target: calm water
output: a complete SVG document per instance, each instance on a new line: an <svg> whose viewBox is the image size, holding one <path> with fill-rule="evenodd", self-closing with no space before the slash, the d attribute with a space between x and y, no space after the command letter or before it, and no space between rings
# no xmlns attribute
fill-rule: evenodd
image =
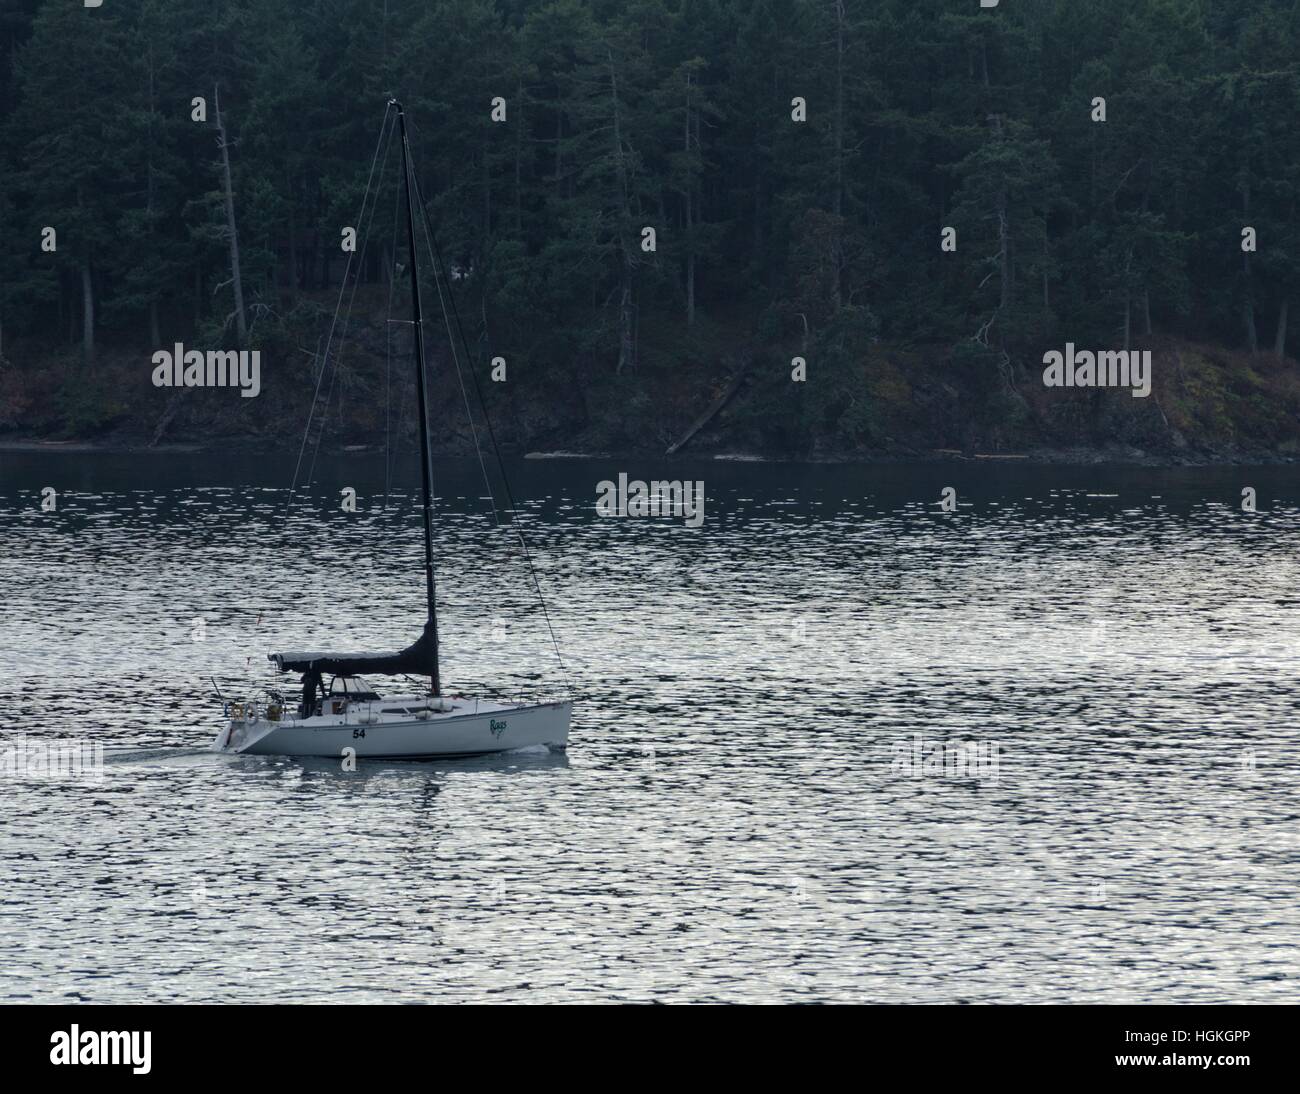
<svg viewBox="0 0 1300 1094"><path fill-rule="evenodd" d="M0 741L84 737L108 747L102 781L5 779L0 804L0 999L7 1001L487 1001L1294 1002L1300 937L1300 470L1056 469L978 462L916 468L534 461L513 468L553 621L581 699L567 753L426 764L372 764L347 775L334 762L204 755L221 721L209 674L229 697L276 684L266 651L317 645L386 648L415 638L421 618L419 519L409 458L385 508L382 458L338 457L285 512L292 459L0 453ZM447 686L531 692L563 682L524 570L488 514L471 466L441 465L440 579ZM594 484L619 473L704 479L707 519L698 531L670 519L598 519ZM960 743L978 750L978 768L910 773L899 759ZM956 487L960 510L940 512L942 487ZM340 489L358 490L358 513L340 511ZM59 491L57 512L39 511L43 486ZM1258 513L1240 511L1242 486L1256 488Z"/></svg>

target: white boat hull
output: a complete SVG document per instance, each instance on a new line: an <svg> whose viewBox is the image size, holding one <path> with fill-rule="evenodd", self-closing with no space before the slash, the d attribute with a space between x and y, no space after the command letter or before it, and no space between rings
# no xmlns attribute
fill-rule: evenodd
<svg viewBox="0 0 1300 1094"><path fill-rule="evenodd" d="M385 715L379 710L398 701L392 699L354 705L343 714L269 721L262 717L231 721L218 735L212 747L221 752L241 754L383 759L423 759L481 755L539 746L562 750L567 744L572 707L571 700L537 704L497 703L470 699L449 701L450 710L429 712L423 717Z"/></svg>

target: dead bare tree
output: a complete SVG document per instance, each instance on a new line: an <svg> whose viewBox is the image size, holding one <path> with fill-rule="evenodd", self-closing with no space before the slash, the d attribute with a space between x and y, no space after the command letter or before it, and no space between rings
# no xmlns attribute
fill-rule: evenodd
<svg viewBox="0 0 1300 1094"><path fill-rule="evenodd" d="M231 281L234 297L236 327L240 345L246 345L248 334L243 294L239 249L233 198L233 190L228 149L229 145L219 102L219 85L214 85L214 112L222 165L224 201L231 267Z"/></svg>

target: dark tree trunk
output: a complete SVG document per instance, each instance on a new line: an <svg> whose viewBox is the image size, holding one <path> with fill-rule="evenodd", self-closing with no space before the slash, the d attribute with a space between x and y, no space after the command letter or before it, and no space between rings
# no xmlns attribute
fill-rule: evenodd
<svg viewBox="0 0 1300 1094"><path fill-rule="evenodd" d="M1012 302L1011 248L1008 215L1008 202L1006 190L1000 190L998 197L999 262L1001 283L1000 306L1005 312Z"/></svg>
<svg viewBox="0 0 1300 1094"><path fill-rule="evenodd" d="M1258 339L1254 307L1250 251L1243 251L1244 285L1243 316L1248 347L1251 354L1255 355L1258 351ZM1245 176L1242 185L1244 220L1249 223L1251 198L1249 178Z"/></svg>
<svg viewBox="0 0 1300 1094"><path fill-rule="evenodd" d="M842 305L844 282L843 240L844 230L843 208L844 202L844 111L845 25L845 12L843 0L835 0L834 12L836 24L836 90L834 128L834 154L835 160L834 209L835 217L832 253L834 267L832 286L832 308L837 314Z"/></svg>
<svg viewBox="0 0 1300 1094"><path fill-rule="evenodd" d="M620 102L618 92L617 75L612 51L607 50L611 83L611 94L613 114L613 135L615 147L615 161L619 180L621 221L619 237L622 254L619 317L619 352L616 373L620 374L635 363L635 340L633 330L633 295L634 259L628 234L631 210L622 139Z"/></svg>
<svg viewBox="0 0 1300 1094"><path fill-rule="evenodd" d="M245 313L239 248L233 198L233 188L226 135L219 104L219 86L214 88L214 106L219 145L222 158L222 170L226 224L229 242L232 285L234 298L237 335L241 346L247 344L247 326Z"/></svg>
<svg viewBox="0 0 1300 1094"><path fill-rule="evenodd" d="M299 288L300 278L296 208L296 202L292 200L293 188L290 179L290 191L291 199L289 203L287 228L288 240L288 266L289 270L288 285L288 293L291 298L296 296Z"/></svg>
<svg viewBox="0 0 1300 1094"><path fill-rule="evenodd" d="M89 259L84 259L81 265L82 303L82 347L84 364L89 368L93 368L95 361L95 303L92 271Z"/></svg>
<svg viewBox="0 0 1300 1094"><path fill-rule="evenodd" d="M686 157L687 176L684 191L684 209L686 248L686 314L688 326L693 326L695 321L695 251L693 235L693 202L694 174L690 162L692 132L691 127L691 75L688 71L686 81L685 133L684 149Z"/></svg>
<svg viewBox="0 0 1300 1094"><path fill-rule="evenodd" d="M558 185L562 176L562 147L564 114L560 97L557 89L555 124L555 145L554 182Z"/></svg>
<svg viewBox="0 0 1300 1094"><path fill-rule="evenodd" d="M523 201L522 178L522 138L524 123L522 115L523 95L522 81L517 86L516 102L514 164L515 186L515 229L517 237L522 237L522 209Z"/></svg>

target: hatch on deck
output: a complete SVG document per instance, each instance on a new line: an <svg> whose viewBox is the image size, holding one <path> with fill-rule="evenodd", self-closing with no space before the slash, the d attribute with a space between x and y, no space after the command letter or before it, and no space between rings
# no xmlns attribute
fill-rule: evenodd
<svg viewBox="0 0 1300 1094"><path fill-rule="evenodd" d="M328 693L331 696L345 696L351 700L366 701L380 699L379 694L367 683L361 677L353 676L336 675L331 680Z"/></svg>

